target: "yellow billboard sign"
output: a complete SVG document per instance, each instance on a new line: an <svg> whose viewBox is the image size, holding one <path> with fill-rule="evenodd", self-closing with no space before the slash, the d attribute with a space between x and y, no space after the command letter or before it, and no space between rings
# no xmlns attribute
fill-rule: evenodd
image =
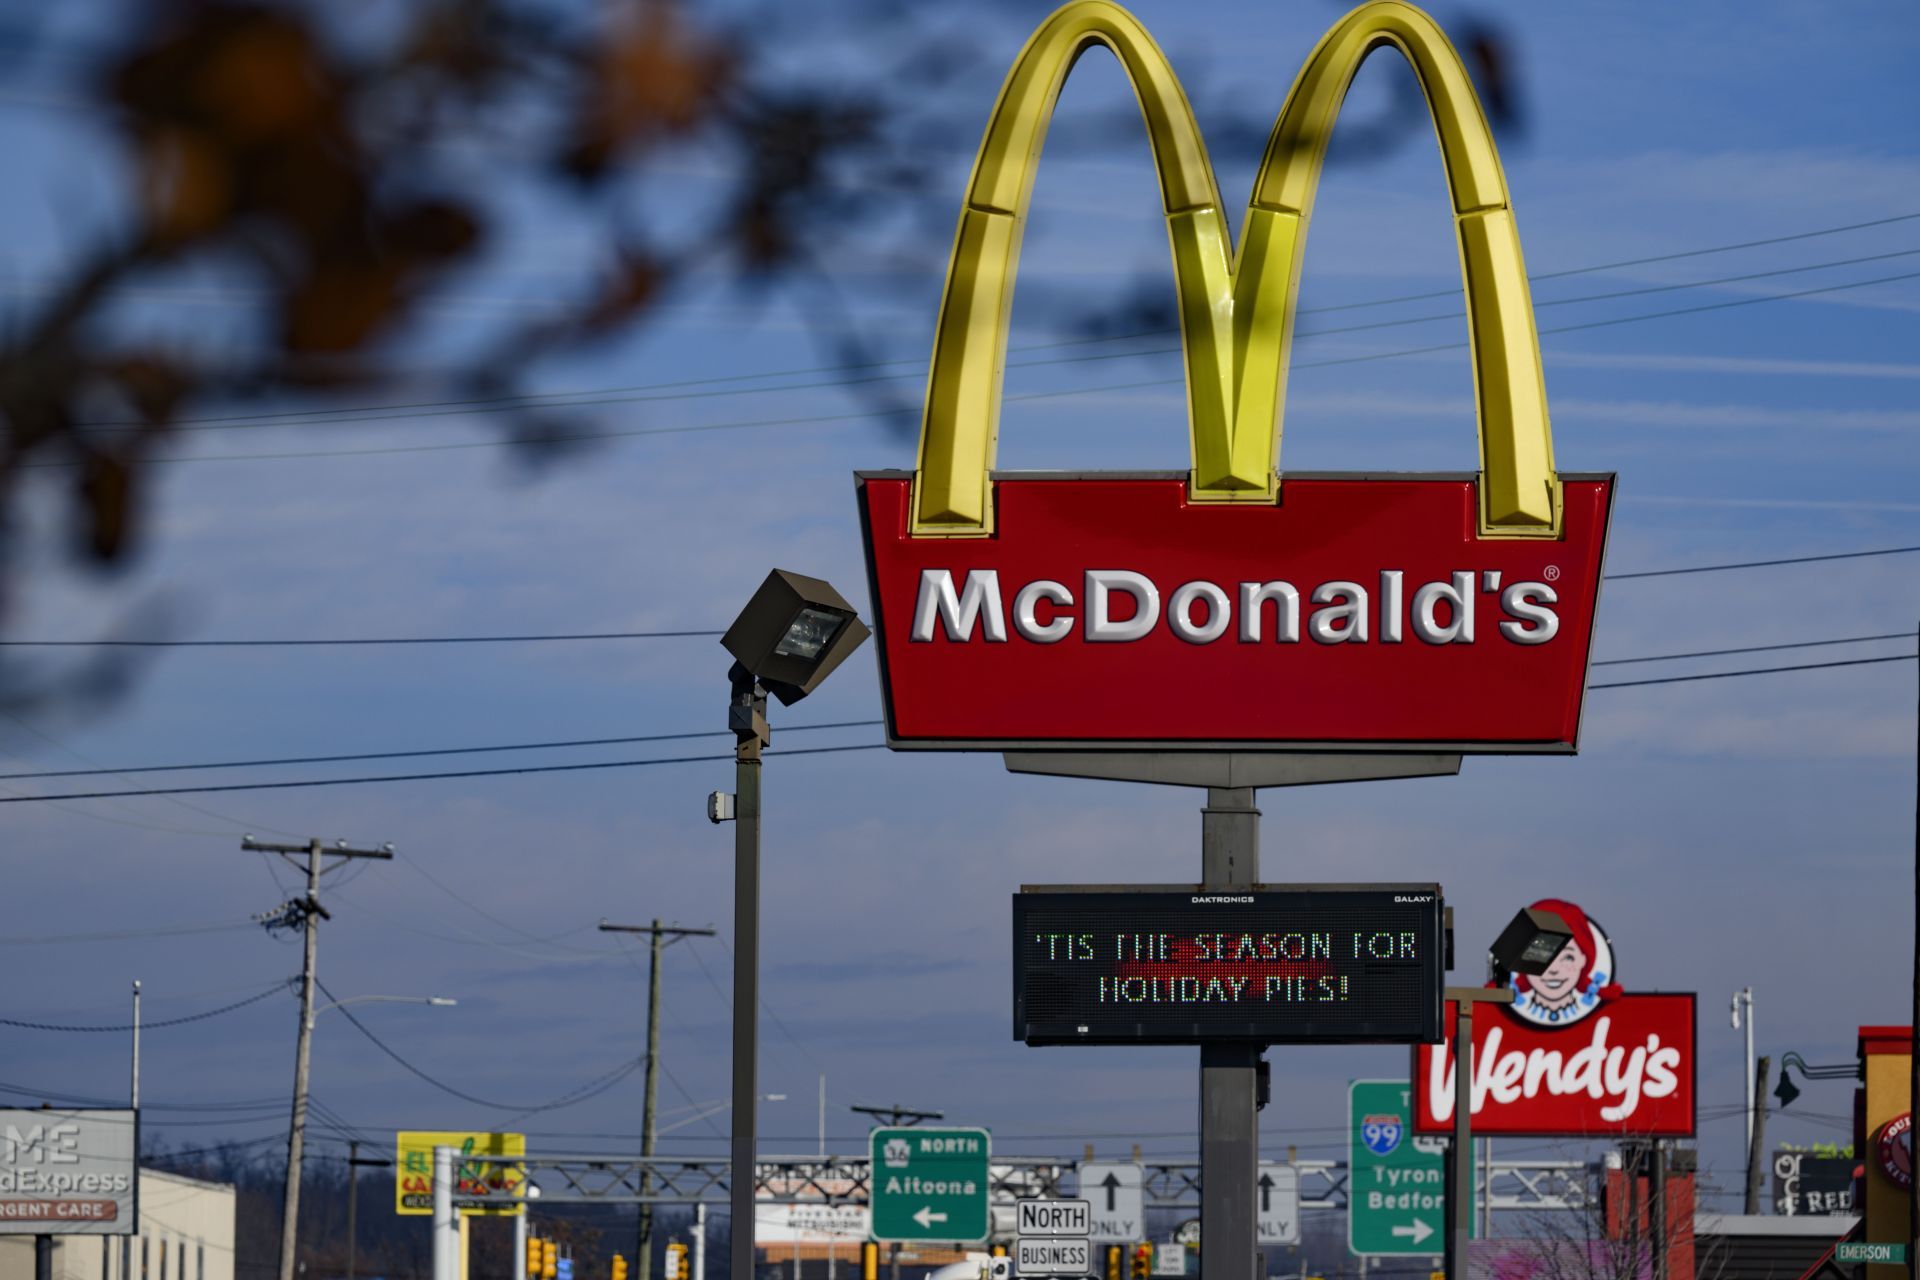
<svg viewBox="0 0 1920 1280"><path fill-rule="evenodd" d="M516 1216L524 1210L521 1195L527 1177L522 1166L474 1160L475 1156L524 1156L526 1150L524 1134L451 1131L399 1131L396 1136L395 1172L396 1212L402 1215L431 1215L433 1204L434 1148L444 1146L455 1150L453 1193L457 1196L497 1198L503 1202L497 1206L462 1207L459 1211L462 1216Z"/></svg>

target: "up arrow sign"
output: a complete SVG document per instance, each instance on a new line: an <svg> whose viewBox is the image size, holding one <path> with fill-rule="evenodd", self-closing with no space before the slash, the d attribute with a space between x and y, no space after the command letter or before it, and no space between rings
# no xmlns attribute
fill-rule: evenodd
<svg viewBox="0 0 1920 1280"><path fill-rule="evenodd" d="M1106 1192L1106 1211L1110 1213L1114 1212L1116 1208L1116 1190L1121 1186L1121 1182L1113 1172L1109 1171L1106 1176L1099 1184Z"/></svg>
<svg viewBox="0 0 1920 1280"><path fill-rule="evenodd" d="M930 1206L924 1206L912 1215L913 1220L924 1229L930 1228L933 1223L945 1223L948 1219L948 1214L941 1212L934 1212Z"/></svg>
<svg viewBox="0 0 1920 1280"><path fill-rule="evenodd" d="M1422 1243L1427 1237L1435 1233L1433 1228L1423 1219L1417 1219L1410 1225L1396 1225L1391 1228L1391 1234L1397 1237L1405 1236L1410 1237L1415 1246Z"/></svg>
<svg viewBox="0 0 1920 1280"><path fill-rule="evenodd" d="M1274 1182L1270 1174L1263 1173L1258 1182L1260 1193L1261 1210L1262 1214L1271 1212L1271 1196Z"/></svg>

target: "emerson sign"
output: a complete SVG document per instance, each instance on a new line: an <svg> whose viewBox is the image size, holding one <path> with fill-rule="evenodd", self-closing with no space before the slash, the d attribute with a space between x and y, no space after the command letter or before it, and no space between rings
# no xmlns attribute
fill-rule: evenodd
<svg viewBox="0 0 1920 1280"><path fill-rule="evenodd" d="M1196 1043L1225 1040L1258 1042L1415 1043L1439 1038L1445 955L1442 898L1437 884L1348 886L1261 886L1248 891L1211 891L1187 887L1127 888L1033 887L1013 896L1014 1036L1031 1044Z"/></svg>
<svg viewBox="0 0 1920 1280"><path fill-rule="evenodd" d="M69 1235L131 1235L138 1231L136 1157L138 1139L137 1112L130 1110L0 1110L0 1234Z"/></svg>

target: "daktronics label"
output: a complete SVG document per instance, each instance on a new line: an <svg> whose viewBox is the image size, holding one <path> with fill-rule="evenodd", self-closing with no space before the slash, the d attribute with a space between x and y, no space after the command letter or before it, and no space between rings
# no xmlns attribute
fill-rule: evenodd
<svg viewBox="0 0 1920 1280"><path fill-rule="evenodd" d="M1225 895L1163 888L1107 891L1031 889L1014 896L1014 1035L1030 1044L1193 1043L1214 1040L1281 1042L1413 1042L1437 1037L1443 968L1442 905L1436 885L1267 889Z"/></svg>
<svg viewBox="0 0 1920 1280"><path fill-rule="evenodd" d="M1605 477L1564 477L1562 538L1494 540L1477 532L1475 483L1470 477L1379 480L1288 476L1277 505L1193 503L1184 477L995 478L995 530L989 538L911 537L912 476L868 473L860 481L892 746L1250 745L1570 751L1576 744L1612 483Z"/></svg>

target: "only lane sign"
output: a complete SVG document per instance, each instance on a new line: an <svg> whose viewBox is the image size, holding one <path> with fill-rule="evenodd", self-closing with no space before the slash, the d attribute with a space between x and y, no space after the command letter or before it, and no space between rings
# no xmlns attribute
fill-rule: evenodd
<svg viewBox="0 0 1920 1280"><path fill-rule="evenodd" d="M1262 1162L1256 1184L1256 1207L1257 1239L1260 1244L1297 1244L1300 1239L1298 1181L1298 1170L1290 1164Z"/></svg>
<svg viewBox="0 0 1920 1280"><path fill-rule="evenodd" d="M1079 1166L1079 1189L1081 1197L1089 1202L1091 1223L1090 1237L1098 1242L1131 1243L1145 1238L1143 1172L1140 1164L1128 1162L1088 1162Z"/></svg>

